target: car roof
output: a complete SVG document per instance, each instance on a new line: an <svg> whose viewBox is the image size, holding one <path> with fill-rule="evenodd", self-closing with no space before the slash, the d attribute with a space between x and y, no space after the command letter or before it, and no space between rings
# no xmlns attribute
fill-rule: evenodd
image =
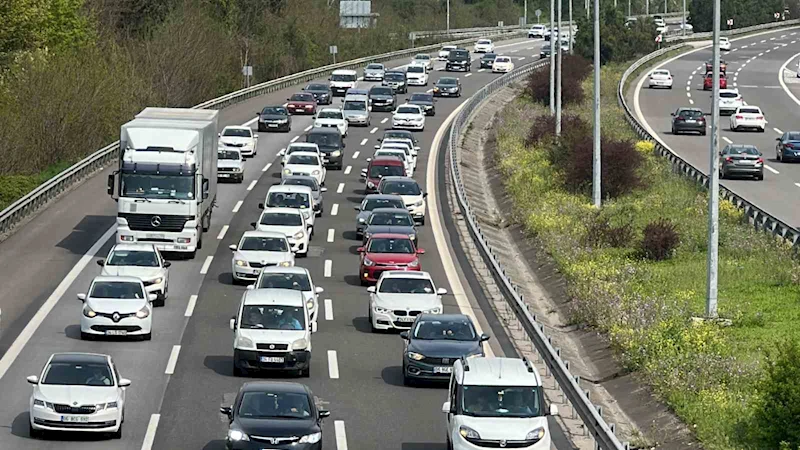
<svg viewBox="0 0 800 450"><path fill-rule="evenodd" d="M389 165L402 165L402 161L392 156L378 156L371 160L370 165L380 164Z"/></svg>
<svg viewBox="0 0 800 450"><path fill-rule="evenodd" d="M145 251L156 252L154 244L138 243L120 243L114 245L109 253L113 251Z"/></svg>
<svg viewBox="0 0 800 450"><path fill-rule="evenodd" d="M278 232L268 231L248 230L243 233L242 238L247 237L252 237L273 238L286 239L286 234Z"/></svg>
<svg viewBox="0 0 800 450"><path fill-rule="evenodd" d="M332 72L332 75L355 75L358 73L354 70L346 69L337 69Z"/></svg>
<svg viewBox="0 0 800 450"><path fill-rule="evenodd" d="M454 375L460 384L468 386L527 386L536 387L541 386L541 380L538 371L530 362L524 359L501 357L475 357L468 360L457 360L454 365Z"/></svg>
<svg viewBox="0 0 800 450"><path fill-rule="evenodd" d="M280 207L270 207L266 208L262 211L262 215L270 213L280 213L298 215L302 216L302 212L298 209L294 208Z"/></svg>
<svg viewBox="0 0 800 450"><path fill-rule="evenodd" d="M394 270L390 270L382 272L381 279L394 278L407 278L432 279L430 273L425 271L416 271Z"/></svg>
<svg viewBox="0 0 800 450"><path fill-rule="evenodd" d="M338 112L342 112L342 109L338 107L327 107L319 109L319 112L324 112L326 111L331 112L329 111Z"/></svg>
<svg viewBox="0 0 800 450"><path fill-rule="evenodd" d="M108 363L110 356L103 354L75 352L65 352L63 353L55 353L51 355L50 362L65 363L78 363L76 364L85 363Z"/></svg>
<svg viewBox="0 0 800 450"><path fill-rule="evenodd" d="M369 93L370 92L365 90L363 94L361 93L347 93L344 99L345 102L350 101L365 101L365 102L369 100L368 97Z"/></svg>
<svg viewBox="0 0 800 450"><path fill-rule="evenodd" d="M316 148L318 151L319 147L318 144L305 142L293 142L295 143L290 143L287 149L297 148L301 147L312 148Z"/></svg>
<svg viewBox="0 0 800 450"><path fill-rule="evenodd" d="M245 291L244 305L276 305L302 307L304 306L304 296L302 292L292 289L262 288Z"/></svg>
<svg viewBox="0 0 800 450"><path fill-rule="evenodd" d="M95 276L91 283L102 282L124 282L137 283L142 283L141 279L137 277L129 276L105 275Z"/></svg>
<svg viewBox="0 0 800 450"><path fill-rule="evenodd" d="M377 233L370 236L370 239L380 238L389 239L399 239L410 240L409 236L407 234L395 233Z"/></svg>
<svg viewBox="0 0 800 450"><path fill-rule="evenodd" d="M305 274L310 276L310 272L306 268L298 266L283 267L277 266L267 266L260 271L263 273L284 273L301 274Z"/></svg>
<svg viewBox="0 0 800 450"><path fill-rule="evenodd" d="M376 208L372 210L372 214L381 213L389 213L394 214L403 213L410 214L407 208L399 208L383 207L381 208Z"/></svg>
<svg viewBox="0 0 800 450"><path fill-rule="evenodd" d="M271 381L254 381L244 383L240 389L243 392L261 392L265 391L269 392L286 393L301 393L308 394L308 388L303 384L295 382Z"/></svg>
<svg viewBox="0 0 800 450"><path fill-rule="evenodd" d="M312 189L308 186L290 185L272 185L268 191L268 195L274 192L293 193L311 193ZM317 155L312 153L312 155L317 156ZM294 155L298 153L293 153Z"/></svg>
<svg viewBox="0 0 800 450"><path fill-rule="evenodd" d="M408 103L404 103L400 105L399 104L398 108L403 107L411 107L415 109L420 110L420 109L419 105Z"/></svg>
<svg viewBox="0 0 800 450"><path fill-rule="evenodd" d="M228 125L230 126L225 126L223 129L223 131L230 129L243 130L248 130L253 131L251 130L253 129L248 126L232 125Z"/></svg>

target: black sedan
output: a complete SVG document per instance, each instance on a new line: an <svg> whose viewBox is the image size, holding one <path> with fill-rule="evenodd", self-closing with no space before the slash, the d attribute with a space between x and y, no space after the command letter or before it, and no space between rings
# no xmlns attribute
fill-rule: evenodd
<svg viewBox="0 0 800 450"><path fill-rule="evenodd" d="M461 97L461 86L459 78L449 77L442 77L436 82L434 86L433 91L434 96L439 97L446 96L457 97Z"/></svg>
<svg viewBox="0 0 800 450"><path fill-rule="evenodd" d="M382 233L399 234L408 236L413 242L415 246L418 245L418 241L416 225L413 218L406 208L375 208L367 221L366 226L362 235L362 245L366 244L370 237L374 234Z"/></svg>
<svg viewBox="0 0 800 450"><path fill-rule="evenodd" d="M481 57L480 62L480 68L492 68L494 61L498 54L494 53L486 53Z"/></svg>
<svg viewBox="0 0 800 450"><path fill-rule="evenodd" d="M313 83L306 86L303 91L311 93L314 97L318 104L323 105L330 105L332 102L332 98L333 94L328 84Z"/></svg>
<svg viewBox="0 0 800 450"><path fill-rule="evenodd" d="M422 93L414 93L405 101L409 104L419 105L424 111L426 116L435 116L435 104L436 100L434 99L432 94Z"/></svg>
<svg viewBox="0 0 800 450"><path fill-rule="evenodd" d="M403 354L403 369L404 384L409 385L418 380L449 380L453 364L457 359L475 356L485 356L483 344L490 337L485 334L478 335L476 330L469 316L462 314L422 314L417 318L409 331L404 331L400 335L406 342Z"/></svg>
<svg viewBox="0 0 800 450"><path fill-rule="evenodd" d="M369 101L373 111L393 111L396 107L396 96L393 89L387 86L374 86L369 89L368 94Z"/></svg>
<svg viewBox="0 0 800 450"><path fill-rule="evenodd" d="M255 113L259 116L258 121L258 131L283 131L287 132L291 131L291 125L292 121L288 109L282 106L268 106L263 108L261 112Z"/></svg>
<svg viewBox="0 0 800 450"><path fill-rule="evenodd" d="M778 161L785 162L797 161L800 160L800 132L790 131L784 133L781 137L777 138L778 143L776 147L776 157Z"/></svg>
<svg viewBox="0 0 800 450"><path fill-rule="evenodd" d="M329 416L331 412L317 408L312 391L304 384L284 382L248 382L241 387L232 406L221 407L219 411L227 416L230 423L226 441L226 449L231 450L263 449L322 450L322 419Z"/></svg>
<svg viewBox="0 0 800 450"><path fill-rule="evenodd" d="M683 108L679 108L673 113L671 113L672 119L672 125L671 130L674 135L685 132L697 132L704 136L707 134L707 125L704 113L699 108Z"/></svg>

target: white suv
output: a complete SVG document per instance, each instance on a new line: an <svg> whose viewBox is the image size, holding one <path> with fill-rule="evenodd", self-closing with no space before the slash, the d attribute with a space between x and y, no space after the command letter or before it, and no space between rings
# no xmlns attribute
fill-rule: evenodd
<svg viewBox="0 0 800 450"><path fill-rule="evenodd" d="M550 404L547 409L540 374L529 360L514 358L474 357L455 361L447 400L442 407L442 412L446 414L447 448L455 450L470 450L488 447L509 447L533 450L550 450L551 438L546 416L559 414L556 405Z"/></svg>

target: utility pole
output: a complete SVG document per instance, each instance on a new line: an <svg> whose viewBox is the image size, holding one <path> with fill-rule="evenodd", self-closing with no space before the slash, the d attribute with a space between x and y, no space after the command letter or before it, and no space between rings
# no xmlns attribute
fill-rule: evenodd
<svg viewBox="0 0 800 450"><path fill-rule="evenodd" d="M627 14L629 18L631 15L631 0L628 0L628 12Z"/></svg>
<svg viewBox="0 0 800 450"><path fill-rule="evenodd" d="M714 0L713 39L713 59L712 98L711 137L709 155L710 160L709 177L709 212L707 266L707 294L706 319L718 319L717 303L718 297L718 251L719 229L719 159L718 155L719 137L719 108L720 50L719 46L720 28L720 0Z"/></svg>
<svg viewBox="0 0 800 450"><path fill-rule="evenodd" d="M665 15L669 12L667 10L668 8L668 0L665 0L664 5L665 6L664 9L664 13Z"/></svg>
<svg viewBox="0 0 800 450"><path fill-rule="evenodd" d="M561 136L562 103L562 53L561 37L563 25L562 22L562 0L558 0L558 18L559 26L557 40L558 38L557 47L557 63L556 86L556 110L555 133L557 137Z"/></svg>
<svg viewBox="0 0 800 450"><path fill-rule="evenodd" d="M599 3L600 0L594 0L594 103L593 114L594 118L593 137L593 203L596 208L601 208L601 151L600 144L601 140L600 117L600 25L599 16L600 12Z"/></svg>
<svg viewBox="0 0 800 450"><path fill-rule="evenodd" d="M682 24L682 36L684 36L685 38L686 30L686 0L683 0L683 5Z"/></svg>
<svg viewBox="0 0 800 450"><path fill-rule="evenodd" d="M527 0L525 0L524 3L524 23L527 27L528 21L528 13Z"/></svg>
<svg viewBox="0 0 800 450"><path fill-rule="evenodd" d="M554 44L556 39L555 35L554 18L555 15L554 0L550 0L550 59L550 92L549 90L550 98L550 109L551 115L555 115L555 53L555 48Z"/></svg>
<svg viewBox="0 0 800 450"><path fill-rule="evenodd" d="M590 19L590 0L585 0L585 9L587 20Z"/></svg>
<svg viewBox="0 0 800 450"><path fill-rule="evenodd" d="M649 6L650 0L645 0L645 15L648 15L649 17Z"/></svg>
<svg viewBox="0 0 800 450"><path fill-rule="evenodd" d="M569 2L569 54L573 54L573 29L574 31L573 22L573 16L572 12L573 0L568 0Z"/></svg>
<svg viewBox="0 0 800 450"><path fill-rule="evenodd" d="M448 36L450 33L450 0L447 0L447 25L446 27Z"/></svg>

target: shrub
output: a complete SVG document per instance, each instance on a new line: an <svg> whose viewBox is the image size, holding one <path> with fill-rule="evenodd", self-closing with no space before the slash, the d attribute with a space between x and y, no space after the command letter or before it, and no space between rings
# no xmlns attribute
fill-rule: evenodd
<svg viewBox="0 0 800 450"><path fill-rule="evenodd" d="M580 56L566 55L562 55L562 106L573 104L579 104L583 102L585 98L585 94L581 84L591 71L591 66L588 60ZM525 93L532 100L546 105L550 105L550 98L549 65L534 71L529 75Z"/></svg>
<svg viewBox="0 0 800 450"><path fill-rule="evenodd" d="M770 448L778 448L787 444L791 449L800 446L800 344L795 340L788 340L778 343L774 349L766 351L766 356L763 366L765 375L760 384L760 389L762 393L761 407L757 409L757 425L763 436L765 447Z"/></svg>
<svg viewBox="0 0 800 450"><path fill-rule="evenodd" d="M584 243L592 247L598 247L609 246L615 248L621 248L627 246L631 241L633 237L633 231L632 222L628 221L619 226L613 226L608 218L598 214L589 217L584 238Z"/></svg>
<svg viewBox="0 0 800 450"><path fill-rule="evenodd" d="M528 77L527 84L525 91L525 95L534 101L545 105L549 105L549 67L547 66L532 71Z"/></svg>
<svg viewBox="0 0 800 450"><path fill-rule="evenodd" d="M662 218L650 223L644 228L643 235L643 239L641 243L641 251L644 257L651 260L660 261L670 258L679 244L680 240L676 227L669 219Z"/></svg>
<svg viewBox="0 0 800 450"><path fill-rule="evenodd" d="M601 138L601 167L602 195L606 198L615 198L630 192L643 185L638 172L644 160L641 154L637 152L632 143L628 141L618 141ZM564 157L565 187L573 192L584 192L591 186L593 175L593 142L589 133L570 141L569 157Z"/></svg>

